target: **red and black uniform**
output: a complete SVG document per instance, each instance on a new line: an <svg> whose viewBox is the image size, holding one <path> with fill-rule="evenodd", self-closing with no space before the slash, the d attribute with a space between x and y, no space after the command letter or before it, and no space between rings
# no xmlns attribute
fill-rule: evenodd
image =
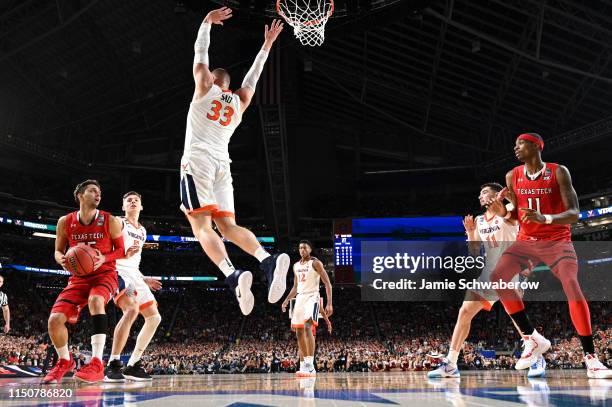
<svg viewBox="0 0 612 407"><path fill-rule="evenodd" d="M513 169L513 188L517 202L517 208L528 208L536 210L542 214L547 214L551 215L561 213L567 210L563 202L560 191L559 185L557 181L556 172L559 165L555 163L545 163L543 168L538 176L532 179L528 176L524 165L518 166ZM524 240L571 241L571 234L570 225L552 224L523 223L520 218L521 214L520 211L518 215L520 228L517 240Z"/></svg>
<svg viewBox="0 0 612 407"><path fill-rule="evenodd" d="M56 312L65 314L69 323L76 323L82 307L87 306L89 296L98 295L104 297L106 304L118 291L118 278L115 266L115 260L110 260L101 265L97 270L85 276L70 276L67 285L57 298L50 313ZM65 221L65 230L70 248L79 244L87 244L98 250L105 255L109 254L115 249L110 230L110 220L111 214L103 211L97 211L93 221L88 225L84 225L79 218L79 211L67 215Z"/></svg>
<svg viewBox="0 0 612 407"><path fill-rule="evenodd" d="M497 264L492 276L493 281L502 280L508 282L521 270L521 265L526 264L530 261L534 264L545 263L561 282L569 303L571 316L579 335L590 335L591 331L589 310L577 280L578 265L577 258L571 239L570 224L540 224L531 222L527 223L521 221L522 212L520 208L530 208L542 214L553 215L567 211L563 202L557 177L558 163L545 163L543 168L537 175L529 176L524 165L518 166L513 169L512 187L516 197L516 207L520 228L516 242L506 250ZM514 290L498 290L502 304L510 315L524 309L524 303Z"/></svg>

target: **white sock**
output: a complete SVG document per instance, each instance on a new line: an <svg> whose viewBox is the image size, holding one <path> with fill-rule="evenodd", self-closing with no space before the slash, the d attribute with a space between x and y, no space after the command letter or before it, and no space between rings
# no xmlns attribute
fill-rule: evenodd
<svg viewBox="0 0 612 407"><path fill-rule="evenodd" d="M56 346L54 346L57 352L60 359L70 360L70 356L67 344L59 348Z"/></svg>
<svg viewBox="0 0 612 407"><path fill-rule="evenodd" d="M96 334L91 336L92 354L92 358L96 357L101 360L102 360L105 342L106 336L106 334Z"/></svg>
<svg viewBox="0 0 612 407"><path fill-rule="evenodd" d="M114 360L120 360L120 355L110 355L108 362L108 364Z"/></svg>
<svg viewBox="0 0 612 407"><path fill-rule="evenodd" d="M267 252L264 248L260 246L255 252L252 256L256 257L259 262L261 262L267 258L270 257L270 253Z"/></svg>
<svg viewBox="0 0 612 407"><path fill-rule="evenodd" d="M139 361L154 335L161 320L161 316L158 314L145 318L145 322L138 335L135 347L133 352L128 362L128 366L132 366Z"/></svg>
<svg viewBox="0 0 612 407"><path fill-rule="evenodd" d="M233 265L229 259L225 258L217 265L226 277L234 273L235 269Z"/></svg>
<svg viewBox="0 0 612 407"><path fill-rule="evenodd" d="M304 359L304 364L307 366L311 366L313 365L313 361L314 357L312 356L305 356Z"/></svg>
<svg viewBox="0 0 612 407"><path fill-rule="evenodd" d="M459 351L457 351L450 349L447 358L451 364L456 365L457 363L458 358L459 354Z"/></svg>

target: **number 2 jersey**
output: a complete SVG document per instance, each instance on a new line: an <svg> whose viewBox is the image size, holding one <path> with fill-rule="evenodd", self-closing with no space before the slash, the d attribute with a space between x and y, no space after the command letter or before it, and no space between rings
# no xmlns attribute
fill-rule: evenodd
<svg viewBox="0 0 612 407"><path fill-rule="evenodd" d="M555 163L544 163L543 168L537 173L528 177L525 165L518 166L513 169L513 189L516 197L520 229L517 240L538 240L571 241L571 230L569 225L526 223L520 221L523 213L519 208L530 208L538 211L542 214L552 215L564 212L566 208L562 199L558 182L556 176L556 172L559 165Z"/></svg>
<svg viewBox="0 0 612 407"><path fill-rule="evenodd" d="M189 161L192 154L199 154L204 151L220 160L230 161L228 148L230 139L242 120L240 98L228 90L222 90L218 85L213 85L205 96L198 100L191 102L187 118L186 133L183 157L183 161Z"/></svg>

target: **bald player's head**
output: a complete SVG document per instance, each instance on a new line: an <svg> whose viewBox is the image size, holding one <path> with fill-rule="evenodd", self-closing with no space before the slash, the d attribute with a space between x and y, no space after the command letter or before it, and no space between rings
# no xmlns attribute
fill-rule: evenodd
<svg viewBox="0 0 612 407"><path fill-rule="evenodd" d="M221 68L216 68L211 72L214 77L214 84L218 86L222 89L225 90L229 89L230 84L230 80L231 78L229 74L225 69Z"/></svg>

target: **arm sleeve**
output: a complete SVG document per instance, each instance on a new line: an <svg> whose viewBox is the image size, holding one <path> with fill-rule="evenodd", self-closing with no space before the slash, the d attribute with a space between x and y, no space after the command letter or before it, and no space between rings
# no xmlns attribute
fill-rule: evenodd
<svg viewBox="0 0 612 407"><path fill-rule="evenodd" d="M107 262L119 259L125 258L125 250L123 236L119 236L118 238L112 239L113 244L114 248L110 253L105 254L105 257Z"/></svg>
<svg viewBox="0 0 612 407"><path fill-rule="evenodd" d="M244 88L250 88L255 91L258 80L262 72L269 53L262 49L257 55L253 64L250 69L245 76L241 86Z"/></svg>
<svg viewBox="0 0 612 407"><path fill-rule="evenodd" d="M194 46L194 65L199 63L209 65L208 51L210 43L210 36L211 24L207 23L202 23L199 30Z"/></svg>

